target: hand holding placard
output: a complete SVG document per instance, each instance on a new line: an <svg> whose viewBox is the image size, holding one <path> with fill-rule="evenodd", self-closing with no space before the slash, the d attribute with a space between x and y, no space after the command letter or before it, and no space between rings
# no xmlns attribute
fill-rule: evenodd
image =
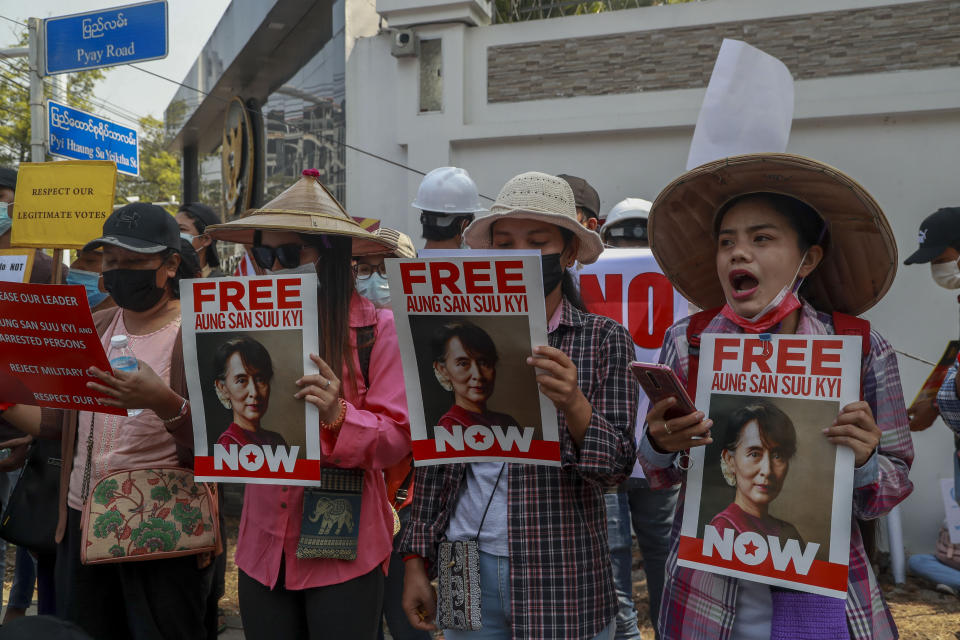
<svg viewBox="0 0 960 640"><path fill-rule="evenodd" d="M831 443L837 445L846 445L854 451L856 467L861 467L867 462L880 442L881 431L876 424L869 404L863 400L844 406L834 424L823 431Z"/></svg>
<svg viewBox="0 0 960 640"><path fill-rule="evenodd" d="M569 357L558 349L547 346L538 346L533 349L534 357L527 358L527 364L540 369L536 378L540 391L552 401L556 408L563 411L566 415L568 431L578 446L582 444L592 416L592 407L577 384L577 368Z"/></svg>
<svg viewBox="0 0 960 640"><path fill-rule="evenodd" d="M295 381L301 388L293 397L309 402L318 408L321 422L332 425L336 420L340 411L339 399L340 381L326 362L315 354L310 354L311 359L318 367L320 374L306 375Z"/></svg>

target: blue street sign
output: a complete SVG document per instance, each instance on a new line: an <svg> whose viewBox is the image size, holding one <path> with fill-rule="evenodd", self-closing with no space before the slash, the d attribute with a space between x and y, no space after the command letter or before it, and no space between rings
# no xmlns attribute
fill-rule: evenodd
<svg viewBox="0 0 960 640"><path fill-rule="evenodd" d="M109 160L115 162L119 172L135 176L139 175L139 164L137 131L117 124L81 110L48 100L47 105L50 154L71 159L90 160Z"/></svg>
<svg viewBox="0 0 960 640"><path fill-rule="evenodd" d="M160 0L96 11L46 19L44 23L44 36L46 56L46 75L111 66L167 57L168 51L167 23L168 13L166 0Z"/></svg>

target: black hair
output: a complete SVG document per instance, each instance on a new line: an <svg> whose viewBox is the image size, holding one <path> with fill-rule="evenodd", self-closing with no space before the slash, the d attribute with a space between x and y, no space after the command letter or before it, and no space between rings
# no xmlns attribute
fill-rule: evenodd
<svg viewBox="0 0 960 640"><path fill-rule="evenodd" d="M215 380L225 381L227 361L235 353L239 354L242 363L245 369L257 371L268 380L272 379L274 373L271 356L265 347L258 341L248 336L240 335L229 339L219 345L216 350L213 357L213 369L215 373Z"/></svg>
<svg viewBox="0 0 960 640"><path fill-rule="evenodd" d="M181 257L181 263L178 269L178 276L185 278L198 278L202 276L202 268L200 267L198 254L192 245L192 243L181 237L180 240L180 248L179 253Z"/></svg>
<svg viewBox="0 0 960 640"><path fill-rule="evenodd" d="M178 212L185 213L192 221L199 235L203 235L208 224L198 211L203 211L208 217L216 215L213 209L204 204L195 202L182 204ZM220 260L217 251L217 240L211 238L211 242L206 249L206 264L213 268L220 268Z"/></svg>
<svg viewBox="0 0 960 640"><path fill-rule="evenodd" d="M581 296L578 282L569 269L564 269L564 273L561 285L561 292L563 297L575 308L584 313L588 312L586 305ZM575 234L570 230L563 227L559 227L564 243L564 249L569 246Z"/></svg>
<svg viewBox="0 0 960 640"><path fill-rule="evenodd" d="M357 388L357 377L350 348L350 330L349 314L351 298L356 286L352 264L352 238L343 236L323 234L299 234L303 245L315 248L319 255L316 267L319 284L317 301L320 343L320 357L339 375L345 363L355 388Z"/></svg>
<svg viewBox="0 0 960 640"><path fill-rule="evenodd" d="M727 420L722 444L724 449L733 452L739 443L743 427L748 423L756 419L761 439L771 450L777 450L787 461L794 456L797 450L797 438L795 426L789 416L776 406L766 401L756 401L741 407L730 414Z"/></svg>
<svg viewBox="0 0 960 640"><path fill-rule="evenodd" d="M422 224L422 236L424 240L440 241L452 239L461 234L464 226L462 222L466 221L468 225L474 218L474 214L465 214L456 216L451 224L444 226L429 224ZM422 211L429 216L446 216L446 214L428 211Z"/></svg>
<svg viewBox="0 0 960 640"><path fill-rule="evenodd" d="M589 208L582 205L577 205L576 208L579 213L583 216L584 220L595 219L599 220L599 214L595 213Z"/></svg>
<svg viewBox="0 0 960 640"><path fill-rule="evenodd" d="M159 254L165 263L170 256L175 254L180 256L180 261L176 273L168 282L171 288L171 294L174 299L180 299L180 280L197 278L201 276L201 271L196 253L189 242L182 238L179 238L180 246L178 250L168 249Z"/></svg>
<svg viewBox="0 0 960 640"><path fill-rule="evenodd" d="M724 217L729 210L736 205L748 201L755 201L762 202L768 205L784 218L797 235L799 249L804 252L812 246L819 245L826 250L828 238L825 221L815 209L809 205L796 198L782 194L769 192L756 192L738 196L730 200L719 209L715 215L713 224L714 238L718 238L721 223Z"/></svg>
<svg viewBox="0 0 960 640"><path fill-rule="evenodd" d="M499 358L495 343L487 332L478 326L468 321L459 320L445 324L431 337L430 344L432 357L434 362L441 362L446 358L449 341L454 337L458 338L467 354L476 359L485 359L495 366Z"/></svg>

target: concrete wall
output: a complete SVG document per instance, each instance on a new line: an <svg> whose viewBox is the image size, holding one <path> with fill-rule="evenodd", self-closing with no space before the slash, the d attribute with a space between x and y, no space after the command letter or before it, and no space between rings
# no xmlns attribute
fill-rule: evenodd
<svg viewBox="0 0 960 640"><path fill-rule="evenodd" d="M814 157L843 169L863 184L884 207L896 235L902 259L915 248L918 223L938 207L959 204L955 182L960 159L960 63L944 47L925 49L927 42L959 16L960 2L940 0L910 2L875 0L707 0L703 2L496 26L433 25L417 29L420 38L443 38L444 103L442 112L418 113L418 59L390 57L390 34L358 40L347 63L347 143L422 171L449 164L467 168L484 194L494 198L505 181L517 173L532 169L583 176L598 188L604 213L625 196L652 198L683 169L709 71L723 36L736 35L716 24L738 24L739 38L773 50L779 40L768 38L771 26L844 23L845 29L831 35L832 57L859 51L860 63L848 60L828 73L808 72L823 46L806 47L796 40L777 50L797 75L795 120L788 151ZM957 296L936 286L923 266L902 267L887 298L866 316L898 350L936 361L948 339L958 336ZM383 218L384 224L417 236L420 227L411 207L420 176L348 149L347 154L348 203L351 214ZM952 476L952 438L939 420L929 431L914 435L917 459L911 475L917 489L904 505L905 542L910 552L931 550L943 512L937 479ZM614 38L622 50L625 42L657 42L662 60L673 58L698 67L695 73L684 70L684 84L658 90L625 92L613 54L598 57L594 67L569 68L570 84L559 97L544 97L544 88L559 64L577 65L593 44ZM902 356L900 361L905 397L910 401L930 367ZM564 40L569 52L541 64L528 57L522 65L501 56L507 51L530 53L547 41L552 52ZM644 71L641 47L631 67L643 84L667 62ZM871 29L885 33L880 49L863 38ZM679 29L698 38L694 59L689 39L669 37ZM514 71L506 80L500 71L511 64ZM843 32L849 33L850 47L844 47ZM907 68L896 61L910 58Z"/></svg>

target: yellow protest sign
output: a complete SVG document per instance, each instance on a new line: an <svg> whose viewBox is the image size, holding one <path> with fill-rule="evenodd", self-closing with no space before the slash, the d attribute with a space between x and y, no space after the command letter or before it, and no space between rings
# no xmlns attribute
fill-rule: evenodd
<svg viewBox="0 0 960 640"><path fill-rule="evenodd" d="M12 211L11 245L19 247L60 248L81 248L89 241L102 235L102 225L112 212L116 181L116 165L110 161L62 161L64 162L20 163L17 184Z"/></svg>

